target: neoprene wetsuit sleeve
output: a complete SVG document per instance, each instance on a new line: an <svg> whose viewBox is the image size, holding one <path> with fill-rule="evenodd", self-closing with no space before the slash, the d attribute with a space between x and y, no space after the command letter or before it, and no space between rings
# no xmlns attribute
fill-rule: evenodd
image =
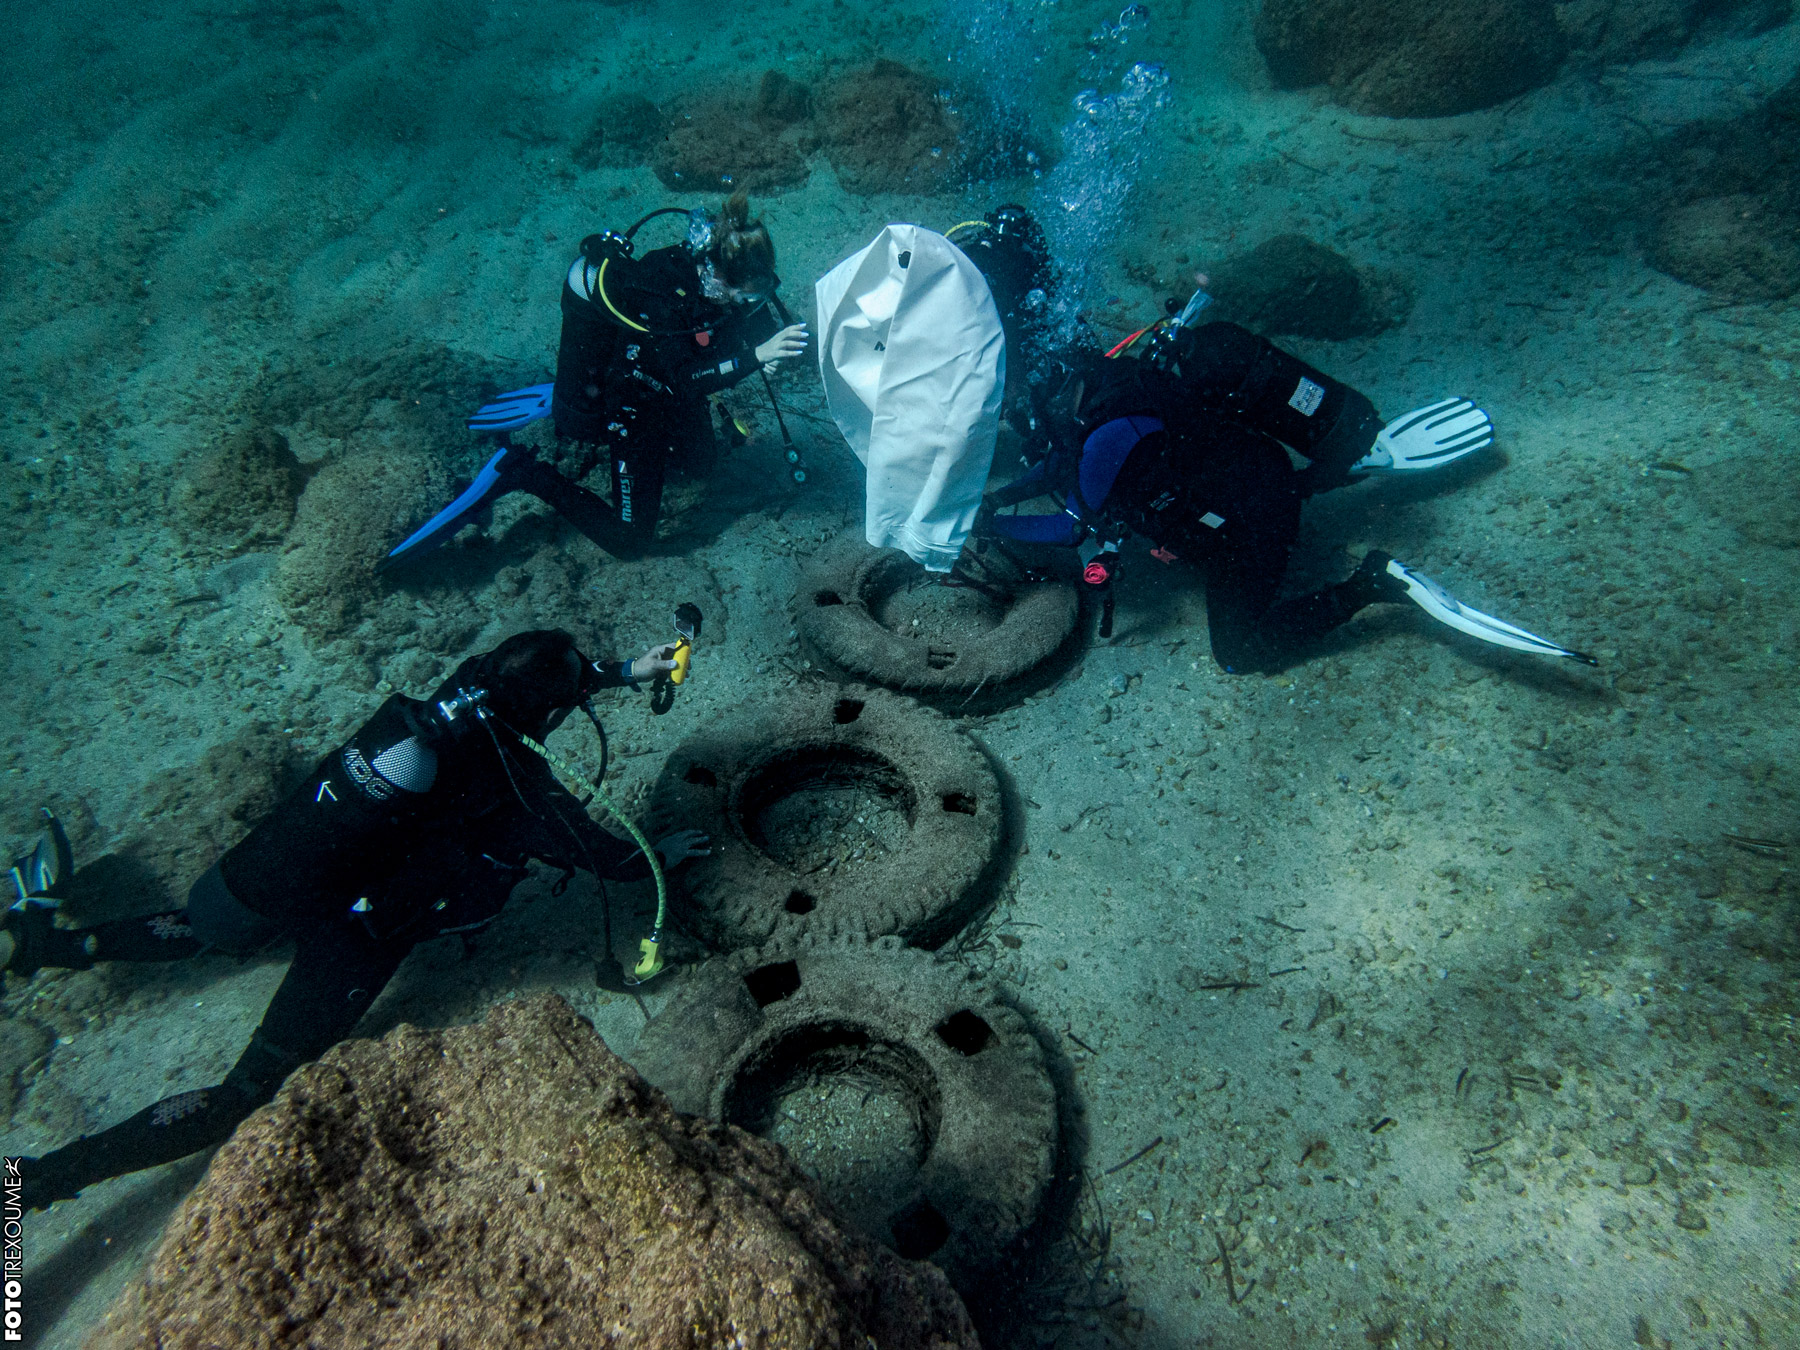
<svg viewBox="0 0 1800 1350"><path fill-rule="evenodd" d="M676 371L676 384L679 396L702 397L731 388L763 367L753 348L746 345L724 353L715 348L696 348L702 359L689 361Z"/></svg>
<svg viewBox="0 0 1800 1350"><path fill-rule="evenodd" d="M1082 534L1079 522L1066 512L1049 515L989 515L986 522L998 535L1021 542L1071 546L1079 542ZM995 509L1013 505L1047 494L1045 462L1040 461L1018 479L988 496L986 505Z"/></svg>
<svg viewBox="0 0 1800 1350"><path fill-rule="evenodd" d="M635 881L651 876L650 865L633 842L611 834L592 818L585 807L546 770L532 785L546 809L543 818L522 817L517 836L507 841L527 854L554 865L593 871L606 880Z"/></svg>
<svg viewBox="0 0 1800 1350"><path fill-rule="evenodd" d="M1202 407L1217 409L1245 427L1271 435L1313 462L1313 492L1348 481L1348 468L1368 452L1383 424L1375 405L1358 390L1327 375L1238 325L1217 321L1186 331L1178 357L1180 383Z"/></svg>
<svg viewBox="0 0 1800 1350"><path fill-rule="evenodd" d="M627 670L631 661L612 661L594 664L594 675L589 685L591 689L636 688L638 683L628 677Z"/></svg>

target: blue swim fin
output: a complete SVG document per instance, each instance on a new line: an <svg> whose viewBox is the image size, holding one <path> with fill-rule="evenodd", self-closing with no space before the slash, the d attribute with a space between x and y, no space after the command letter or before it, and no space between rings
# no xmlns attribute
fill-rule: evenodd
<svg viewBox="0 0 1800 1350"><path fill-rule="evenodd" d="M415 556L447 541L464 525L468 523L470 515L488 501L504 492L504 488L497 491L500 475L499 466L509 453L519 453L504 446L482 467L471 486L389 553L383 561L383 565L392 565L406 556Z"/></svg>
<svg viewBox="0 0 1800 1350"><path fill-rule="evenodd" d="M546 383L506 393L479 409L468 421L468 430L478 434L499 434L509 432L551 415L554 384Z"/></svg>

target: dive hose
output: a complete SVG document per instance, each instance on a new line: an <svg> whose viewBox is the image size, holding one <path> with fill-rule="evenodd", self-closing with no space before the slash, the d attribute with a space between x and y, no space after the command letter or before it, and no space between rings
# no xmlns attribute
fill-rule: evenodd
<svg viewBox="0 0 1800 1350"><path fill-rule="evenodd" d="M651 935L640 942L640 956L632 972L634 983L643 984L662 972L665 967L660 946L666 919L667 899L667 883L661 860L636 824L616 806L599 780L589 784L596 798L611 816L622 825L649 862L657 889L657 908ZM524 745L545 760L551 767L576 784L585 783L580 773L539 741L523 733L516 733Z"/></svg>

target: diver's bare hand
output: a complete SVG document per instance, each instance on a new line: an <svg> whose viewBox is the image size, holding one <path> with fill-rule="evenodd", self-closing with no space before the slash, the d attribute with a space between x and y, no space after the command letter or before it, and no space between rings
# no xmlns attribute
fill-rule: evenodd
<svg viewBox="0 0 1800 1350"><path fill-rule="evenodd" d="M673 867L690 858L710 856L710 836L699 830L690 829L672 832L652 845L666 867Z"/></svg>
<svg viewBox="0 0 1800 1350"><path fill-rule="evenodd" d="M625 678L633 683L673 671L675 667L673 656L677 645L673 643L665 643L650 648L643 654L626 663Z"/></svg>
<svg viewBox="0 0 1800 1350"><path fill-rule="evenodd" d="M772 370L778 367L780 361L798 356L804 351L809 339L805 324L801 323L784 328L755 349L755 355L764 368Z"/></svg>

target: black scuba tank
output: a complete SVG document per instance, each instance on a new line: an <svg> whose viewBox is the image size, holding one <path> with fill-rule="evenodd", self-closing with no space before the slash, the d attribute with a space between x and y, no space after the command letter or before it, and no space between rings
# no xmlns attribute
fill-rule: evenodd
<svg viewBox="0 0 1800 1350"><path fill-rule="evenodd" d="M349 740L323 757L311 775L220 859L221 876L232 895L252 910L280 924L336 915L364 891L402 865L433 804L432 792L439 776L439 750L447 735L443 710L395 694ZM451 721L462 709L450 708Z"/></svg>
<svg viewBox="0 0 1800 1350"><path fill-rule="evenodd" d="M1194 410L1221 414L1251 430L1271 435L1310 460L1351 463L1370 448L1383 423L1371 401L1357 390L1329 376L1235 323L1214 322L1176 330L1170 342L1158 348L1154 364L1170 377Z"/></svg>

